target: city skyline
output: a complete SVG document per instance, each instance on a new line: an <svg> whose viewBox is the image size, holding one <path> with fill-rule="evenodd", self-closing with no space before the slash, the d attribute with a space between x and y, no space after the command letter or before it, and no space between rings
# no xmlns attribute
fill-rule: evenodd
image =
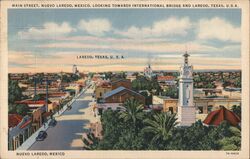
<svg viewBox="0 0 250 159"><path fill-rule="evenodd" d="M194 66L194 70L206 69L237 70L241 69L241 39L240 35L241 19L241 9L223 9L219 10L213 9L137 9L125 9L121 10L111 9L66 10L62 9L58 10L49 9L27 10L10 9L8 12L8 25L9 73L36 72L60 72L58 71L71 72L72 65L76 64L80 71L142 71L145 66L150 63L154 70L178 70L182 60L182 55L186 50L191 55L190 62ZM108 59L77 59L77 56L90 56L101 55L124 56L124 59L114 60ZM28 13L34 15L33 17L27 17Z"/></svg>

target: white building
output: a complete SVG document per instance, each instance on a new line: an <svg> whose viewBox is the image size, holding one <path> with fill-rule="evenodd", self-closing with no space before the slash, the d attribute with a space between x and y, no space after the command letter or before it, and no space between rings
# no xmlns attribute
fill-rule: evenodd
<svg viewBox="0 0 250 159"><path fill-rule="evenodd" d="M72 69L72 73L79 76L79 70L78 70L76 65L73 65Z"/></svg>
<svg viewBox="0 0 250 159"><path fill-rule="evenodd" d="M75 74L77 73L77 66L75 65L73 65L72 69L72 73Z"/></svg>
<svg viewBox="0 0 250 159"><path fill-rule="evenodd" d="M150 64L149 63L148 68L147 66L144 70L144 74L147 78L151 79L153 75L153 72Z"/></svg>
<svg viewBox="0 0 250 159"><path fill-rule="evenodd" d="M180 126L191 126L195 121L196 116L195 115L195 108L193 100L193 79L192 75L193 71L193 66L188 64L188 59L189 53L188 55L187 52L183 55L184 57L184 63L180 68L179 87L179 92L178 117L178 121Z"/></svg>

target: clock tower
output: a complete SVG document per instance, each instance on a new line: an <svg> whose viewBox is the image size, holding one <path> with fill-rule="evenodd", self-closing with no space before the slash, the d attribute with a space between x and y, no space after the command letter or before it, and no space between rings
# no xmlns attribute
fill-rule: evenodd
<svg viewBox="0 0 250 159"><path fill-rule="evenodd" d="M188 64L188 57L190 56L187 52L183 55L184 57L184 63L180 68L179 87L179 93L178 112L178 118L179 126L191 126L194 122L195 124L195 107L193 101L193 75L192 77L193 70L193 66Z"/></svg>

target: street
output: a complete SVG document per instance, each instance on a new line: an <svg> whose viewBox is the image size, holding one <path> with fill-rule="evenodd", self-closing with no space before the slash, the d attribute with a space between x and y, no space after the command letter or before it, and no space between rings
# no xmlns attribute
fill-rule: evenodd
<svg viewBox="0 0 250 159"><path fill-rule="evenodd" d="M54 127L49 128L47 131L48 136L47 137L44 141L37 141L28 149L31 150L81 150L83 146L82 139L81 141L82 135L82 134L88 130L88 125L90 122L94 122L98 120L94 117L90 107L89 106L90 101L91 103L93 90L89 88L72 104L72 109L68 110L65 111L61 116L57 117L56 116L57 123L58 124Z"/></svg>

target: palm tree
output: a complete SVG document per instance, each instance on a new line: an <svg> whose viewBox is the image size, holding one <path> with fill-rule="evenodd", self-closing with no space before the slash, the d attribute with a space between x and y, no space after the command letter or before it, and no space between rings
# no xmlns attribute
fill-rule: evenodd
<svg viewBox="0 0 250 159"><path fill-rule="evenodd" d="M88 133L87 136L82 138L82 140L84 144L83 149L86 150L96 150L98 148L98 144L100 140L99 139L95 137L93 133Z"/></svg>
<svg viewBox="0 0 250 159"><path fill-rule="evenodd" d="M143 109L144 109L142 104L139 103L136 99L132 98L127 100L126 100L124 104L125 110L126 111L121 111L121 112L119 117L121 118L126 122L130 122L128 121L132 122L134 127L132 128L136 128L136 126L138 122L138 120L142 120L143 118Z"/></svg>
<svg viewBox="0 0 250 159"><path fill-rule="evenodd" d="M147 126L143 128L143 132L149 133L153 133L154 135L154 136L151 141L153 143L154 143L159 140L163 140L165 141L169 138L171 134L171 130L178 124L176 121L177 120L176 115L177 114L172 114L168 112L166 113L158 113L154 115L153 114L153 119L146 119L145 118L144 123L149 126Z"/></svg>

